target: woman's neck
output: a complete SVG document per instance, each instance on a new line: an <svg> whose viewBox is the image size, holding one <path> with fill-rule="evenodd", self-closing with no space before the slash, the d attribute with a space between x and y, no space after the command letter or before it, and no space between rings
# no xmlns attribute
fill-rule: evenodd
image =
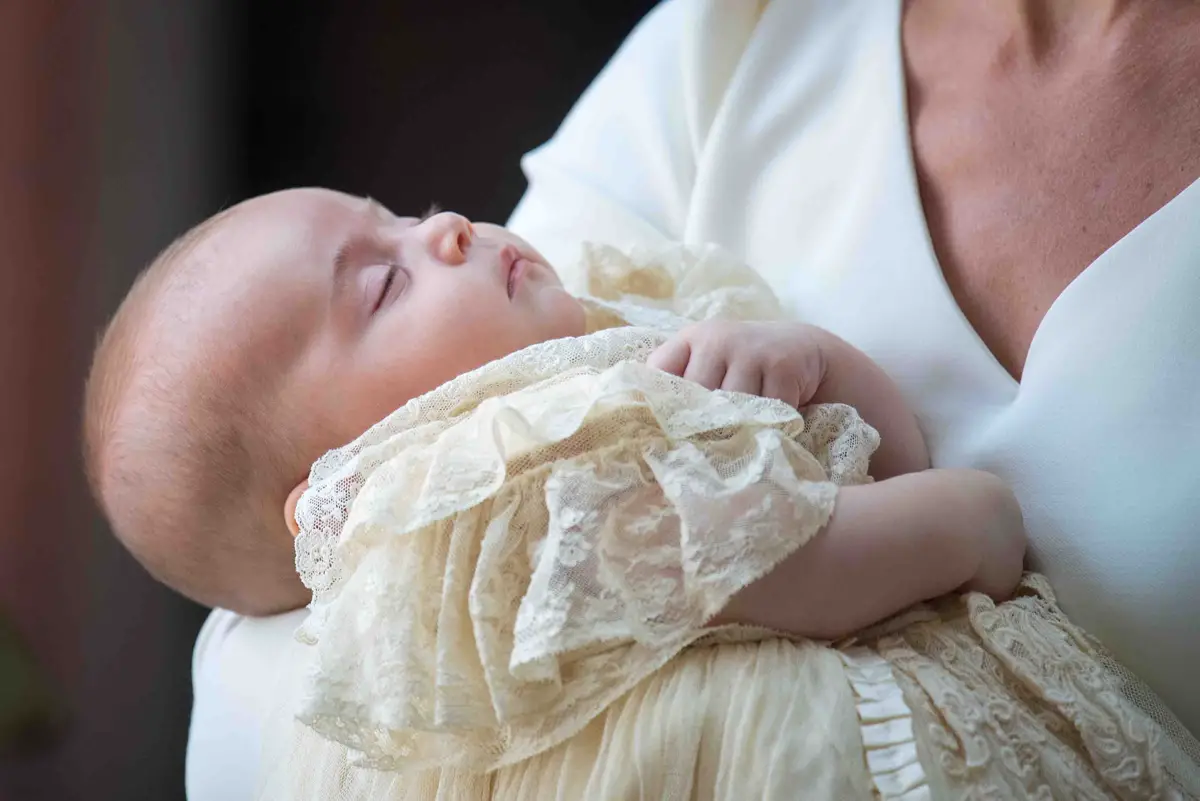
<svg viewBox="0 0 1200 801"><path fill-rule="evenodd" d="M1082 42L1091 42L1114 35L1120 35L1120 24L1141 12L1146 3L1137 0L1004 0L994 4L994 13L1000 23L1009 25L1011 33L1025 43L1028 52L1036 59Z"/></svg>
<svg viewBox="0 0 1200 801"><path fill-rule="evenodd" d="M979 3L964 3L959 0L907 0L906 16L919 18L925 30L966 31L984 47L991 45L1004 55L1001 61L1011 64L1045 65L1075 54L1095 55L1098 47L1110 53L1133 34L1136 22L1155 15L1174 11L1176 3L1141 0L991 0Z"/></svg>

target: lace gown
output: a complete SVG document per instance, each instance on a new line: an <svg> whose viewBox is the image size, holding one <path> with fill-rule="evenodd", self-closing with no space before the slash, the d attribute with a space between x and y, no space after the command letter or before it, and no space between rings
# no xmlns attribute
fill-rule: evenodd
<svg viewBox="0 0 1200 801"><path fill-rule="evenodd" d="M351 444L318 461L298 510L297 566L315 598L299 637L311 645L309 667L267 731L260 796L272 799L542 799L1167 798L1199 795L1196 764L1128 701L1106 655L1058 612L1048 585L1028 575L1015 599L999 606L979 594L923 605L844 643L818 643L740 627L703 627L731 596L801 546L829 520L839 485L864 482L878 435L847 406L816 406L799 412L774 401L702 388L643 366L650 352L685 321L721 316L755 320L782 316L772 295L754 274L714 249L627 257L607 247L587 251L592 334L529 348L457 379L403 407Z"/></svg>

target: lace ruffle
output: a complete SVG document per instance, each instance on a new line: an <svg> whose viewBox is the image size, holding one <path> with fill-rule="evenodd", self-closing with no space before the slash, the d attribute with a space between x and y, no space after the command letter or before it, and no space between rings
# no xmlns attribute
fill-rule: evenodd
<svg viewBox="0 0 1200 801"><path fill-rule="evenodd" d="M916 623L866 643L886 660L906 695L920 742L926 746L929 773L936 772L941 791L954 797L1012 799L1176 799L1196 797L1197 765L1174 775L1163 764L1165 733L1122 695L1117 674L1110 670L1086 638L1055 606L1050 587L1042 576L1028 574L1014 599L999 605L980 593L948 598L933 604L938 620Z"/></svg>
<svg viewBox="0 0 1200 801"><path fill-rule="evenodd" d="M877 437L847 406L816 407L805 417L787 406L755 397L715 392L635 363L621 362L604 370L581 366L535 386L482 402L452 425L410 429L390 457L365 476L334 553L345 578L324 595L303 631L318 648L318 664L299 716L320 733L352 747L371 767L391 768L452 764L488 769L541 752L579 730L622 694L704 633L703 625L737 591L765 573L822 527L833 510L837 484L827 479L826 467L841 480L862 481ZM601 332L611 339L643 337L634 328Z"/></svg>
<svg viewBox="0 0 1200 801"><path fill-rule="evenodd" d="M406 443L395 435L414 428L447 426L485 400L534 385L583 364L608 367L622 360L643 361L666 336L689 322L707 319L783 319L782 311L772 291L753 270L718 247L711 245L695 248L679 245L657 250L626 253L606 245L585 243L583 250L590 295L583 299L592 336L539 344L461 376L405 405L348 445L325 454L310 469L310 488L299 501L296 515L300 531L295 543L297 571L318 602L333 589L341 576L334 549L365 476ZM607 329L630 327L645 329L638 335L594 336Z"/></svg>
<svg viewBox="0 0 1200 801"><path fill-rule="evenodd" d="M712 247L628 255L604 246L589 246L589 335L534 346L458 378L406 405L353 443L320 459L298 507L297 568L314 596L300 639L316 646L316 669L306 686L299 717L320 733L355 750L364 764L385 768L454 764L486 769L541 752L579 729L705 631L704 624L736 592L804 543L829 520L839 484L864 482L878 436L847 406L821 406L803 413L763 398L707 390L643 365L651 351L688 321L713 318L768 319L782 316L772 293L750 269Z"/></svg>

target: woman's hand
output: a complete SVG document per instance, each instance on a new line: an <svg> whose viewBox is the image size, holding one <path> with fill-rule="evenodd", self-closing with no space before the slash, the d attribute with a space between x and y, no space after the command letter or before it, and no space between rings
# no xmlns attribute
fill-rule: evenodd
<svg viewBox="0 0 1200 801"><path fill-rule="evenodd" d="M821 345L824 332L812 326L780 322L744 322L713 320L694 324L682 330L657 349L647 362L650 366L698 383L711 390L735 391L780 400L796 409L812 402L825 378L827 362Z"/></svg>

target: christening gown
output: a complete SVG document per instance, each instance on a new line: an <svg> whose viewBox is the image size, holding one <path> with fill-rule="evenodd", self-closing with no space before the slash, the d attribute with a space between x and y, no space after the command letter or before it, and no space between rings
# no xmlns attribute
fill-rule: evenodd
<svg viewBox="0 0 1200 801"><path fill-rule="evenodd" d="M308 662L265 731L259 796L274 801L376 799L815 799L1154 799L1200 797L1194 743L1168 737L1129 701L1124 676L1097 644L1062 615L1044 578L1030 573L1008 603L974 593L922 604L841 643L818 642L747 627L705 627L731 596L807 543L829 520L841 485L865 483L878 436L849 406L830 404L801 409L754 396L711 390L645 366L648 355L682 325L703 319L782 319L775 297L753 272L714 247L625 254L603 246L586 247L588 334L533 346L466 374L406 404L355 441L317 461L297 510L297 568L314 597L299 636Z"/></svg>

